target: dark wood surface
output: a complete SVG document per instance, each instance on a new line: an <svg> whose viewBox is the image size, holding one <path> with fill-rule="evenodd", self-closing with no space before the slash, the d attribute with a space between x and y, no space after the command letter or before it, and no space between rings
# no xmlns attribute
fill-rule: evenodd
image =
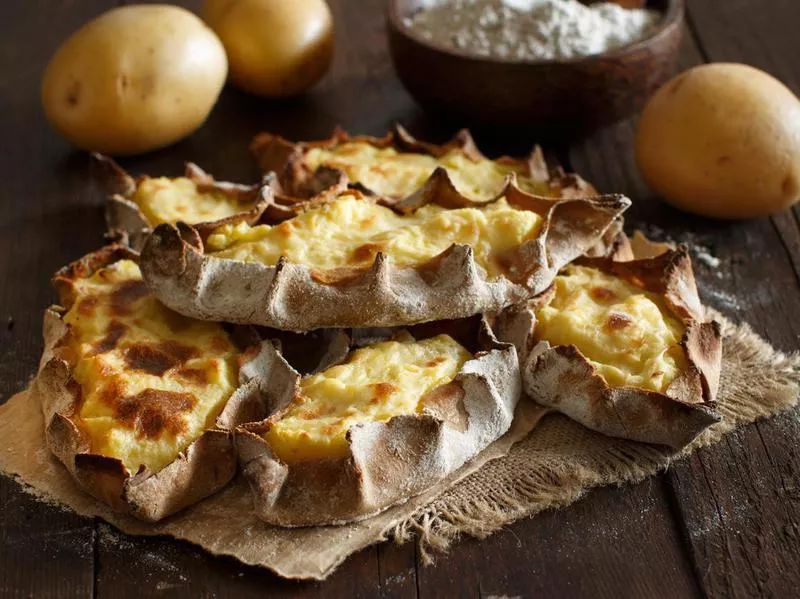
<svg viewBox="0 0 800 599"><path fill-rule="evenodd" d="M127 537L104 524L35 502L10 480L0 477L0 597L184 597L316 596L325 597L587 596L600 597L796 597L800 591L800 413L796 411L745 427L656 477L633 486L598 489L567 509L543 513L484 540L464 539L430 568L419 565L414 544L373 546L352 557L324 583L287 583L268 572L209 555L194 546L169 539ZM4 0L0 28L0 129L4 134L0 176L0 402L26 386L41 352L41 311L55 298L48 281L53 270L101 244L103 196L90 185L87 155L72 150L46 126L39 101L39 78L50 55L66 36L90 18L119 3L113 0ZM252 181L257 173L246 146L254 133L268 129L296 139L323 137L338 123L355 132L378 134L398 120L418 135L441 141L458 125L435 120L418 109L396 79L387 53L382 0L331 0L337 26L337 53L332 70L311 94L291 101L267 102L227 88L206 126L190 138L166 150L123 162L134 172L178 174L184 160L192 160L221 177ZM705 246L721 262L717 268L695 262L704 300L727 314L746 321L779 348L792 352L800 347L800 230L797 211L744 223L722 224L682 215L655 199L638 177L631 153L633 122L614 126L570 147L549 147L550 151L605 191L625 192L635 200L628 219L652 233ZM708 61L741 61L766 69L800 93L800 3L795 0L689 0L689 30L681 54L681 68ZM521 132L504 140L484 130L477 140L491 152L522 152L535 141ZM184 3L196 10L200 0Z"/></svg>

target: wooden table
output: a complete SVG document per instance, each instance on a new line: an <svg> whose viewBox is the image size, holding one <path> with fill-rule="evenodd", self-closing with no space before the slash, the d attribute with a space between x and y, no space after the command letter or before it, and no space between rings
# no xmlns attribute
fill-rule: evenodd
<svg viewBox="0 0 800 599"><path fill-rule="evenodd" d="M569 508L522 521L485 540L464 539L432 567L419 566L414 544L374 546L352 557L325 583L294 583L171 539L126 537L102 523L33 501L15 482L0 477L0 597L278 596L429 597L511 596L788 597L800 594L800 410L739 430L660 475L633 486L597 489ZM103 232L102 194L90 185L87 155L73 150L47 127L39 103L39 82L45 64L60 42L87 20L116 5L117 0L4 0L0 40L0 130L6 140L0 161L0 399L25 388L41 354L41 311L55 298L48 279L58 267L99 246ZM191 159L221 178L246 181L257 176L246 146L256 132L267 129L295 139L312 139L327 135L337 123L358 133L380 134L398 120L418 135L441 141L455 130L455 124L437 123L418 109L396 79L387 53L382 0L331 0L337 26L337 52L332 71L311 94L291 101L269 103L226 88L207 125L189 139L169 149L124 162L133 172L178 174L183 161ZM715 223L679 214L654 198L636 174L631 149L633 125L629 121L572 146L549 148L561 161L605 191L624 192L635 200L628 221L659 226L649 232L703 245L721 262L695 262L703 299L729 315L745 320L777 347L796 351L800 332L800 231L797 211L744 223ZM796 0L690 0L689 31L679 64L683 68L707 61L741 61L766 69L800 92L800 3ZM477 141L493 152L522 152L535 141L526 137L501 141L485 134ZM184 3L198 10L200 0Z"/></svg>

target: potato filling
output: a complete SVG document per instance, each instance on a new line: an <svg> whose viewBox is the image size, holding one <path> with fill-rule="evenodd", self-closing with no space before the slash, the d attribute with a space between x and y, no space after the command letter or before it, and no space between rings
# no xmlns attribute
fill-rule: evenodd
<svg viewBox="0 0 800 599"><path fill-rule="evenodd" d="M265 437L279 459L288 462L345 456L347 452L346 432L355 424L387 421L394 416L417 413L420 408L420 400L427 392L452 381L463 365L472 355L449 335L440 335L417 342L411 338L398 341L387 341L353 351L345 362L303 379L298 392L290 406L271 426Z"/></svg>
<svg viewBox="0 0 800 599"><path fill-rule="evenodd" d="M458 150L452 150L438 158L427 154L399 152L393 148L378 148L365 142L348 142L329 149L313 148L306 153L304 161L309 170L315 171L321 166L336 168L346 173L351 182L358 182L374 192L391 197L405 197L420 188L438 166L445 168L458 191L468 198L474 200L489 200L501 192L506 178L511 173L516 173L518 185L526 192L548 196L552 193L546 183L533 181L522 166L484 159L472 160Z"/></svg>
<svg viewBox="0 0 800 599"><path fill-rule="evenodd" d="M313 269L328 270L344 267L367 268L372 264L378 252L384 252L397 266L412 266L425 263L454 244L472 245L476 262L485 269L491 278L507 272L505 256L538 233L542 219L534 212L515 209L502 199L483 208L467 208L447 210L435 205L424 206L412 214L402 216L372 201L346 193L333 201L308 210L294 218L275 226L263 225L252 227L244 223L222 226L208 237L206 250L216 257L275 265L281 256L294 263L307 265Z"/></svg>
<svg viewBox="0 0 800 599"><path fill-rule="evenodd" d="M83 392L78 425L90 436L92 453L119 459L134 474L142 465L155 472L166 466L212 425L238 384L238 352L226 331L219 324L197 321L182 316L161 305L144 285L138 265L129 260L121 260L75 282L75 300L63 319L70 327L66 344L56 349L74 368L73 376Z"/></svg>
<svg viewBox="0 0 800 599"><path fill-rule="evenodd" d="M154 226L164 223L173 223L181 221L191 224L215 221L238 214L247 209L242 203L220 191L210 190L199 191L195 182L188 178L182 177L172 179L164 177L155 178L145 177L138 182L136 191L132 199L138 206L149 223Z"/></svg>
<svg viewBox="0 0 800 599"><path fill-rule="evenodd" d="M671 314L662 298L619 278L589 267L571 266L555 278L555 294L551 301L537 311L535 334L537 340L546 340L552 345L574 345L591 363L611 387L633 386L663 393L672 382L686 367L686 358L679 344L685 329L684 325Z"/></svg>

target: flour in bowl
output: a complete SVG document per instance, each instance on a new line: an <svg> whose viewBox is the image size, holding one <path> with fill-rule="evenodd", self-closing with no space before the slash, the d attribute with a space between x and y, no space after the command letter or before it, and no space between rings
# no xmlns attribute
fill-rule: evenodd
<svg viewBox="0 0 800 599"><path fill-rule="evenodd" d="M514 60L553 60L570 59L598 54L627 45L644 37L658 25L662 15L657 11L646 9L626 9L614 3L604 2L587 6L576 0L429 0L420 11L405 20L405 25L425 39L442 43L478 56Z"/></svg>

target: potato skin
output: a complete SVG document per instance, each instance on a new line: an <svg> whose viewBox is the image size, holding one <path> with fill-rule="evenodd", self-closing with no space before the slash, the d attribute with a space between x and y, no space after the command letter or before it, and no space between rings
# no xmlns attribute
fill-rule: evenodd
<svg viewBox="0 0 800 599"><path fill-rule="evenodd" d="M800 199L800 101L791 91L775 78L755 68L738 64L710 64L692 68L668 82L653 96L643 111L636 136L636 156L639 167L647 183L668 202L682 210L714 218L739 219L761 216L787 208Z"/></svg>
<svg viewBox="0 0 800 599"><path fill-rule="evenodd" d="M219 36L226 49L230 65L230 80L237 87L247 92L264 97L285 97L299 94L314 85L325 73L329 67L333 56L333 21L330 9L324 0L206 0L203 9L203 18Z"/></svg>
<svg viewBox="0 0 800 599"><path fill-rule="evenodd" d="M227 60L223 46L215 34L198 17L179 7L164 5L131 5L110 10L83 26L61 45L46 68L42 84L42 100L47 118L56 129L78 147L112 155L131 155L166 146L188 135L202 125L216 102L227 75Z"/></svg>

